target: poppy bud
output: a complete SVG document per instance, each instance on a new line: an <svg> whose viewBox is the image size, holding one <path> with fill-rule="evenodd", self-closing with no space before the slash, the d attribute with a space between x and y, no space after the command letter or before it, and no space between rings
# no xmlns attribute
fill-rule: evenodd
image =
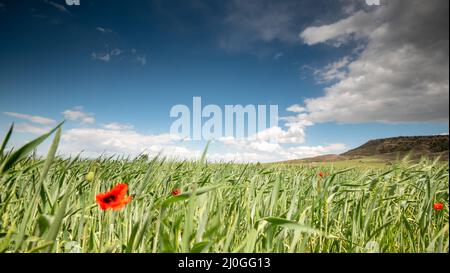
<svg viewBox="0 0 450 273"><path fill-rule="evenodd" d="M94 172L90 171L92 172L89 172L86 176L86 180L90 182L91 182L93 181L95 176Z"/></svg>
<svg viewBox="0 0 450 273"><path fill-rule="evenodd" d="M171 192L172 196L177 196L181 194L181 189L177 188L175 189Z"/></svg>

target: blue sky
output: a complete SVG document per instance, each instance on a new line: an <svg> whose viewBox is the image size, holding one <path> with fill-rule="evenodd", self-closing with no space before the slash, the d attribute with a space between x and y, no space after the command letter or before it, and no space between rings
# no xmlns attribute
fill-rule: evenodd
<svg viewBox="0 0 450 273"><path fill-rule="evenodd" d="M51 127L57 121L66 119L61 153L75 153L83 150L94 157L102 152L132 154L145 150L152 154L162 151L168 156L187 157L198 154L206 141L181 141L168 135L173 118L168 115L172 106L178 104L191 105L193 96L201 96L204 104L215 104L222 107L228 104L278 105L280 118L290 117L290 121L279 122L280 129L272 133L281 140L280 144L270 145L265 140L215 141L211 148L211 158L221 160L267 161L297 158L329 153L338 153L362 144L370 139L402 135L428 135L448 133L448 24L436 26L427 19L432 16L448 22L448 1L431 1L429 8L418 17L414 15L422 9L419 0L410 5L403 1L391 1L388 6L369 7L362 1L96 1L81 0L81 6L67 6L64 1L0 1L0 134L4 135L12 121L18 128L12 145L19 145ZM404 24L392 14L401 7L405 20L415 17L421 27L402 31ZM302 111L287 111L292 104L301 107ZM286 135L295 137L296 141L286 141ZM42 117L50 120L36 120L31 117ZM422 40L416 37L426 36L426 43ZM445 10L436 15L435 10Z"/></svg>

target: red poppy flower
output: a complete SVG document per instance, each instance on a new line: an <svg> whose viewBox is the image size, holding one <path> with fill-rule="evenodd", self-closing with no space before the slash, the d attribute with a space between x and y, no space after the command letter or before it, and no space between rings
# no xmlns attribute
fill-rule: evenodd
<svg viewBox="0 0 450 273"><path fill-rule="evenodd" d="M321 171L321 172L318 173L318 176L323 177L329 176L331 174L329 173L325 173Z"/></svg>
<svg viewBox="0 0 450 273"><path fill-rule="evenodd" d="M177 188L175 189L171 192L172 196L177 196L181 194L181 189Z"/></svg>
<svg viewBox="0 0 450 273"><path fill-rule="evenodd" d="M114 188L107 192L96 195L96 200L97 202L100 206L102 210L113 209L113 210L117 210L122 208L132 200L132 196L125 196L128 190L128 185L126 184L117 184Z"/></svg>
<svg viewBox="0 0 450 273"><path fill-rule="evenodd" d="M434 209L437 210L442 210L444 206L444 204L442 203L434 203L433 206Z"/></svg>

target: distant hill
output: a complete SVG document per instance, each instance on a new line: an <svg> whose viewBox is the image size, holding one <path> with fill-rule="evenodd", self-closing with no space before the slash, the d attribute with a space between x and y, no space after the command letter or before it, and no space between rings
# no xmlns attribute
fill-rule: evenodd
<svg viewBox="0 0 450 273"><path fill-rule="evenodd" d="M387 162L401 158L408 155L413 159L418 159L422 157L434 158L439 157L443 160L449 161L449 135L436 135L434 136L403 136L388 138L371 140L360 146L339 155L332 154L296 160L286 161L282 163L301 163L324 162L333 162L369 158L375 158L383 162Z"/></svg>
<svg viewBox="0 0 450 273"><path fill-rule="evenodd" d="M301 159L297 159L285 161L282 163L297 163L301 162L305 163L320 162L331 162L347 160L348 158L344 156L333 154L327 154L329 155L324 155L313 157Z"/></svg>
<svg viewBox="0 0 450 273"><path fill-rule="evenodd" d="M402 137L404 136L389 138L371 140L361 146L346 152L340 155L347 157L360 157L387 154L397 154L401 155L410 153L419 156L424 156L435 155L447 152L448 155L449 145L449 135L438 135L436 136L412 136Z"/></svg>

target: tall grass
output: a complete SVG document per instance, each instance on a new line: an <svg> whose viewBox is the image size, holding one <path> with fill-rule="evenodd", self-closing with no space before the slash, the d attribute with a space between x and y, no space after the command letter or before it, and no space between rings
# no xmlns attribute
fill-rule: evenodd
<svg viewBox="0 0 450 273"><path fill-rule="evenodd" d="M59 127L18 150L6 152L5 148L12 131L12 127L1 147L0 158L0 252L392 252L449 252L448 211L448 164L425 160L414 164L403 162L381 169L370 170L354 169L312 168L301 166L226 163L210 164L203 159L196 162L180 162L142 156L133 159L100 157L96 159L64 158L55 157L61 131ZM102 211L95 202L96 194L106 191L118 183L127 183L134 200L120 211ZM56 135L46 158L42 159L30 154L37 146L52 134ZM432 204L443 200L446 207L441 211L435 211ZM183 193L174 197L170 192L175 188L181 188ZM318 177L318 171L329 172L330 176ZM85 179L88 172L95 172L94 179Z"/></svg>

